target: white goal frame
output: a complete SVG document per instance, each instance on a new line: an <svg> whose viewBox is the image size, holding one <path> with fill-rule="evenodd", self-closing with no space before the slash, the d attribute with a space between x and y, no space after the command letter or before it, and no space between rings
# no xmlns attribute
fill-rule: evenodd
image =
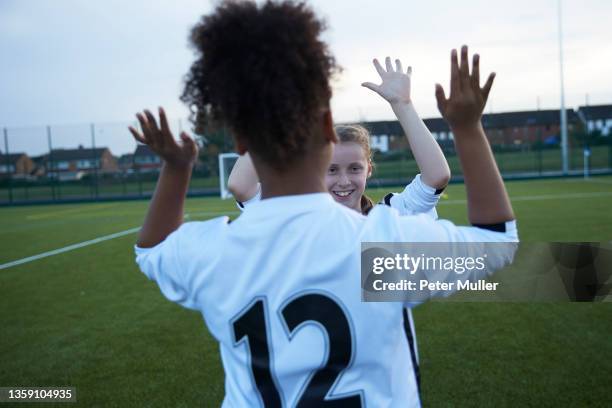
<svg viewBox="0 0 612 408"><path fill-rule="evenodd" d="M221 199L226 199L231 197L233 195L229 191L227 187L227 180L229 176L228 172L226 175L226 166L224 166L224 162L228 159L232 159L236 158L236 159L240 156L236 153L221 153L218 155L219 161L219 177L220 195ZM229 171L232 169L227 169Z"/></svg>

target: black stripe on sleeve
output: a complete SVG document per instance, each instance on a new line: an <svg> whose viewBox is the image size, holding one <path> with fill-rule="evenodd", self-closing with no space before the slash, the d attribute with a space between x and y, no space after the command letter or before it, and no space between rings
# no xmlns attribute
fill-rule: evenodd
<svg viewBox="0 0 612 408"><path fill-rule="evenodd" d="M441 187L443 188L439 188L435 190L434 195L439 195L444 191L446 187Z"/></svg>
<svg viewBox="0 0 612 408"><path fill-rule="evenodd" d="M244 209L244 204L242 202L238 201L236 201L236 202L241 209Z"/></svg>
<svg viewBox="0 0 612 408"><path fill-rule="evenodd" d="M417 385L418 392L420 397L421 389L421 385L420 368L418 362L416 358L416 353L414 343L414 339L409 320L408 314L406 309L404 307L403 312L403 320L404 328L410 350L411 359Z"/></svg>
<svg viewBox="0 0 612 408"><path fill-rule="evenodd" d="M490 224L472 224L473 226L478 228L485 229L497 232L501 232L505 233L506 231L506 224L507 223L503 222L502 223Z"/></svg>
<svg viewBox="0 0 612 408"><path fill-rule="evenodd" d="M389 194L385 195L381 203L382 204L389 206L391 206L391 199L394 195L394 193L387 193Z"/></svg>

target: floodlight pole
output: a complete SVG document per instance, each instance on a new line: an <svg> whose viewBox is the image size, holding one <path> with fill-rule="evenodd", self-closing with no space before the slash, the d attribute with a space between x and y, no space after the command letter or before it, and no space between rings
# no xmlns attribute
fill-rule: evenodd
<svg viewBox="0 0 612 408"><path fill-rule="evenodd" d="M561 133L562 166L563 175L567 175L569 170L568 155L568 145L567 122L567 115L565 107L564 84L563 57L562 28L562 7L561 0L558 0L558 24L559 46L560 77L560 91L561 107L560 111Z"/></svg>

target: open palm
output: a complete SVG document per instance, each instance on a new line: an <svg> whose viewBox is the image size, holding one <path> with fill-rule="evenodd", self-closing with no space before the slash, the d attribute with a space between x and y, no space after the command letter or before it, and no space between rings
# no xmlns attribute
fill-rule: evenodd
<svg viewBox="0 0 612 408"><path fill-rule="evenodd" d="M135 139L139 142L147 145L165 161L172 165L184 167L190 167L195 162L198 152L198 147L194 140L184 132L180 133L181 142L177 144L170 130L164 110L160 106L159 111L160 126L159 127L153 114L147 110L136 115L142 130L142 134L130 125L129 129Z"/></svg>
<svg viewBox="0 0 612 408"><path fill-rule="evenodd" d="M386 57L385 61L386 69L382 67L377 59L373 60L374 65L383 82L379 85L370 82L366 82L361 85L377 93L391 104L400 103L410 103L411 81L411 75L412 71L411 66L407 68L406 72L404 72L401 61L398 59L395 60L395 68L392 64L390 57Z"/></svg>

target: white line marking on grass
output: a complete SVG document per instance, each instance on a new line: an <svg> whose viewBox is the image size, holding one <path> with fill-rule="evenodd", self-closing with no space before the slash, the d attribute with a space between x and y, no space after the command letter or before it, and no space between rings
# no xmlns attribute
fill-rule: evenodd
<svg viewBox="0 0 612 408"><path fill-rule="evenodd" d="M131 234L140 230L141 226L123 231L86 241L43 253L21 259L3 264L0 264L0 269L4 269L30 262L40 259L59 254L87 246L95 244L123 236Z"/></svg>
<svg viewBox="0 0 612 408"><path fill-rule="evenodd" d="M53 211L48 212L44 213L39 213L26 216L26 219L31 220L35 220L57 216L61 216L72 213L78 213L83 212L89 210L98 210L116 206L118 204L113 203L109 204L102 204L94 205L87 207L80 206L76 208L71 208Z"/></svg>
<svg viewBox="0 0 612 408"><path fill-rule="evenodd" d="M137 232L142 228L140 227L136 227L127 230L100 237L94 239L71 245L61 248L13 261L4 264L0 264L0 270L45 258L51 256L63 253L102 242L110 240ZM187 220L194 216L232 215L240 213L238 211L233 211L229 212L206 212L186 213L183 218Z"/></svg>
<svg viewBox="0 0 612 408"><path fill-rule="evenodd" d="M610 192L603 192L581 193L573 193L559 194L545 195L523 196L510 197L510 202L531 201L543 200L560 199L568 199L591 198L605 197L612 196L612 191ZM462 200L444 200L439 201L438 205L453 204L464 204L468 201L464 199Z"/></svg>
<svg viewBox="0 0 612 408"><path fill-rule="evenodd" d="M0 264L0 270L30 262L47 257L63 253L116 238L131 234L139 231L141 227L138 227L97 238L68 246L21 259L3 264ZM520 196L511 198L511 202L559 199L588 198L605 197L612 196L612 192L594 192L592 193L574 193L550 195ZM238 211L215 211L213 212L194 212L185 214L183 218L188 219L194 216L232 215L241 213ZM446 200L438 202L439 205L465 204L468 200Z"/></svg>

